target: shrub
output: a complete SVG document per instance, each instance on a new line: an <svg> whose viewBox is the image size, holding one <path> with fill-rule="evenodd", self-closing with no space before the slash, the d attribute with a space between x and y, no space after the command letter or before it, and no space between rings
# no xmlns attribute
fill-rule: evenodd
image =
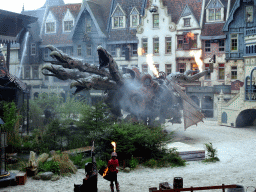
<svg viewBox="0 0 256 192"><path fill-rule="evenodd" d="M45 172L50 171L57 174L60 174L60 166L59 162L53 161L49 161L44 163L40 162L39 161L38 170L40 172Z"/></svg>
<svg viewBox="0 0 256 192"><path fill-rule="evenodd" d="M132 157L133 158L129 160L128 165L130 168L136 168L139 163L138 160Z"/></svg>
<svg viewBox="0 0 256 192"><path fill-rule="evenodd" d="M214 162L219 161L219 158L215 155L217 155L217 151L216 147L215 150L212 145L212 143L207 144L206 142L205 144L207 151L207 156L210 158L206 158L206 159L202 161L205 162Z"/></svg>
<svg viewBox="0 0 256 192"><path fill-rule="evenodd" d="M106 166L107 166L107 163L106 162L101 160L97 160L97 162L96 160L97 166L98 171L101 167Z"/></svg>
<svg viewBox="0 0 256 192"><path fill-rule="evenodd" d="M156 127L150 128L146 126L141 124L121 123L117 123L112 125L107 129L98 132L94 131L90 132L89 139L95 138L95 144L97 147L97 153L103 154L106 156L100 159L107 159L109 155L113 151L113 147L110 145L111 141L117 141L117 151L119 160L131 159L133 156L137 156L142 157L147 160L153 158L157 159L158 156L161 156L161 147L165 141L169 140L171 135L169 134L164 134L161 127Z"/></svg>
<svg viewBox="0 0 256 192"><path fill-rule="evenodd" d="M154 168L157 166L157 161L155 159L151 159L147 161L144 163L144 165L149 167Z"/></svg>
<svg viewBox="0 0 256 192"><path fill-rule="evenodd" d="M53 161L59 162L60 172L61 176L62 175L66 173L76 173L77 169L73 163L69 158L69 155L65 153L60 154L62 155L57 154L53 155Z"/></svg>

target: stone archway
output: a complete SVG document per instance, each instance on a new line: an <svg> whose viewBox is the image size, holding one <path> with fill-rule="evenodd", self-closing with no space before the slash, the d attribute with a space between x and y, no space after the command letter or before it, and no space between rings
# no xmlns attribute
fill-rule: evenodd
<svg viewBox="0 0 256 192"><path fill-rule="evenodd" d="M253 126L256 119L256 109L247 109L242 111L241 111L237 117L236 120L236 127L240 127Z"/></svg>

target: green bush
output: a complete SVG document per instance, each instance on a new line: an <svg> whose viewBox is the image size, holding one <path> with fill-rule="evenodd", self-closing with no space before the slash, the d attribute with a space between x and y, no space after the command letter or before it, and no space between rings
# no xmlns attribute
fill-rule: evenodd
<svg viewBox="0 0 256 192"><path fill-rule="evenodd" d="M144 163L144 165L149 167L154 168L157 166L157 161L155 159L151 159L147 161Z"/></svg>
<svg viewBox="0 0 256 192"><path fill-rule="evenodd" d="M57 174L60 174L60 171L59 162L55 161L49 161L44 163L40 162L39 161L38 170L40 172L45 172L50 171Z"/></svg>
<svg viewBox="0 0 256 192"><path fill-rule="evenodd" d="M106 162L101 160L97 160L96 163L97 163L97 167L98 171L102 166L107 166L107 163Z"/></svg>
<svg viewBox="0 0 256 192"><path fill-rule="evenodd" d="M23 146L22 149L25 150L32 150L33 148L32 149L33 145L32 142L28 141L27 142L23 142Z"/></svg>
<svg viewBox="0 0 256 192"><path fill-rule="evenodd" d="M139 163L140 162L136 159L132 157L133 158L129 160L128 165L130 168L136 168Z"/></svg>
<svg viewBox="0 0 256 192"><path fill-rule="evenodd" d="M164 144L163 143L171 138L171 134L167 134L163 133L161 127L156 127L150 128L146 126L141 124L121 123L117 123L109 126L109 128L99 132L95 131L90 132L88 140L89 139L95 138L95 144L97 147L97 153L105 156L100 158L105 160L109 158L109 154L113 151L113 147L111 145L111 141L116 141L117 145L117 149L116 150L118 155L118 159L121 160L131 159L133 156L137 157L141 157L146 160L153 158L156 159L161 155L161 148Z"/></svg>

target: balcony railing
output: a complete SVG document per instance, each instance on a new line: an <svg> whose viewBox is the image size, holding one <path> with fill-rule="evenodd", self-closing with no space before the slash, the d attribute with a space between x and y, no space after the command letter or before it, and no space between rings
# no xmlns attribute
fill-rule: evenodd
<svg viewBox="0 0 256 192"><path fill-rule="evenodd" d="M246 29L246 36L255 35L256 33L256 28L249 28L251 29Z"/></svg>

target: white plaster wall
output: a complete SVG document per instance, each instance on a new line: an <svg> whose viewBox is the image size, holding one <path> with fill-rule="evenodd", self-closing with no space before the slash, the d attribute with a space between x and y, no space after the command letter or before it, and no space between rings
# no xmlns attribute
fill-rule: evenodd
<svg viewBox="0 0 256 192"><path fill-rule="evenodd" d="M153 28L153 14L148 11L150 10L145 9L145 16L146 17L142 18L142 23L139 27L143 29L143 33L137 33L136 35L139 40L138 48L142 48L142 43L141 39L144 38L148 38L148 53L146 54L153 54L153 38L158 37L159 37L159 55L155 56L153 56L153 59L154 63L159 64L159 71L165 71L165 64L172 64L172 71L176 71L175 51L176 41L175 36L176 38L176 31L172 32L171 33L170 28L174 28L175 24L171 22L171 18L167 13L167 9L161 5L159 0L153 0L153 4L157 5L158 7L159 19L159 28ZM165 37L171 37L172 39L172 49L171 54L165 54ZM146 55L141 55L143 56L138 56L138 65L140 69L141 70L142 70L141 65L147 63L146 60Z"/></svg>

